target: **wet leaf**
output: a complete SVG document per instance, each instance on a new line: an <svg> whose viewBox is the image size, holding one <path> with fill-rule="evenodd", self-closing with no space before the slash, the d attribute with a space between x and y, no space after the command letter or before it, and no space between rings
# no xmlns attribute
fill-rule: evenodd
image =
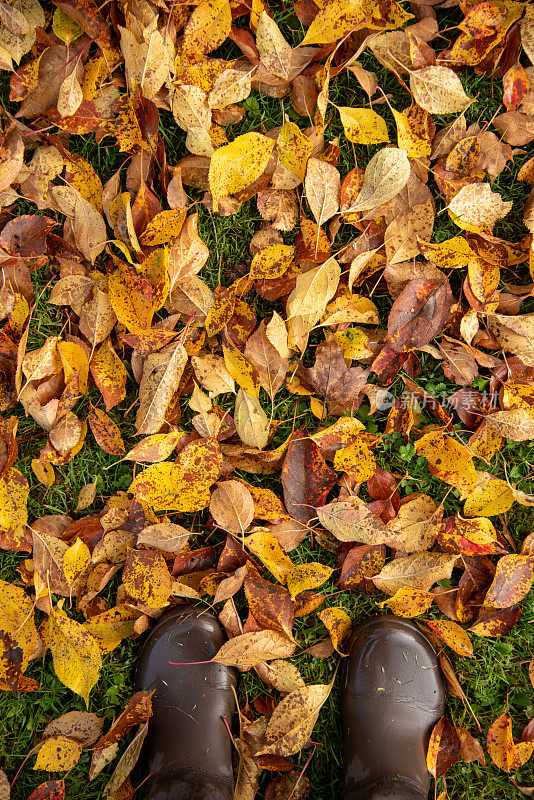
<svg viewBox="0 0 534 800"><path fill-rule="evenodd" d="M459 655L469 657L473 657L473 646L467 632L456 623L448 620L426 620L426 623L433 632Z"/></svg>
<svg viewBox="0 0 534 800"><path fill-rule="evenodd" d="M443 716L435 726L432 731L428 747L427 758L427 766L429 771L436 779L442 776L460 758L460 741L455 730L449 721Z"/></svg>

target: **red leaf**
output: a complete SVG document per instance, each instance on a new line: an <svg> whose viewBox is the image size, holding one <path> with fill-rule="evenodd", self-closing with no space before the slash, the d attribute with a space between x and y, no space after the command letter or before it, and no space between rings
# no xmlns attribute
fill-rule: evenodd
<svg viewBox="0 0 534 800"><path fill-rule="evenodd" d="M293 435L288 447L282 470L282 482L285 506L292 517L305 524L316 516L316 507L324 505L328 494L337 481L337 476L327 465L314 442L301 430L297 430Z"/></svg>

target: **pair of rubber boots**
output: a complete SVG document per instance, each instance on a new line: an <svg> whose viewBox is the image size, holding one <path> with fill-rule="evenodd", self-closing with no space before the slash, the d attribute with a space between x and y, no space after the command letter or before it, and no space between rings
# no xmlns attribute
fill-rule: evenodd
<svg viewBox="0 0 534 800"><path fill-rule="evenodd" d="M426 753L430 731L444 711L444 688L442 676L433 646L414 623L391 616L382 616L368 620L355 631L344 667L341 692L344 765L340 794L342 800L426 800L429 788ZM217 663L194 663L210 661L226 639L216 616L197 608L188 607L167 612L151 632L142 650L137 675L137 689L154 689L153 713L144 747L144 764L150 774L147 800L232 800L234 786L230 729L235 711L236 670ZM174 666L168 662L179 662L186 665Z"/></svg>

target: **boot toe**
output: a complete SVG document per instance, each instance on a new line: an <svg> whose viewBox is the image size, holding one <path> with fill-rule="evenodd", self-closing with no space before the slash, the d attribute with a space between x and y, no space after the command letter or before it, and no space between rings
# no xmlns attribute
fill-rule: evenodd
<svg viewBox="0 0 534 800"><path fill-rule="evenodd" d="M445 695L444 683L436 653L430 641L415 623L389 615L369 619L356 629L345 665L342 693L342 715L345 752L344 787L346 798L362 800L387 798L425 798L429 787L429 775L426 764L426 751L431 730L444 711Z"/></svg>
<svg viewBox="0 0 534 800"><path fill-rule="evenodd" d="M140 653L136 678L136 688L152 690L153 715L149 722L149 728L142 755L145 768L153 777L154 800L179 797L178 792L186 791L177 784L172 789L174 779L168 777L186 771L189 776L198 776L199 788L207 781L206 776L225 785L233 782L232 759L232 748L229 730L235 710L236 671L224 665L211 661L225 641L224 631L215 615L193 606L187 606L168 611L158 622L149 635Z"/></svg>

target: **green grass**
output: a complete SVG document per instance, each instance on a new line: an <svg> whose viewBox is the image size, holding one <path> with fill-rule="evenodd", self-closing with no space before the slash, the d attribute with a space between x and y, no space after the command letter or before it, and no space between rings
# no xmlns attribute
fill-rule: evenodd
<svg viewBox="0 0 534 800"><path fill-rule="evenodd" d="M531 595L526 601L523 616L510 635L492 641L475 637L475 658L462 660L447 652L483 732L459 699L450 698L448 713L456 724L466 727L483 742L489 725L508 706L517 727L516 735L534 714L534 701L526 666L534 651L534 601ZM98 475L97 499L86 513L96 513L111 493L129 488L133 468L100 450L89 432L83 450L67 465L57 469L58 482L47 493L31 471L31 461L45 444L46 436L18 406L13 413L19 417L19 467L30 481L30 520L48 514L72 514L79 490ZM0 765L12 778L48 722L68 710L84 708L83 701L63 686L55 676L49 655L32 663L26 673L41 684L38 692L16 696L0 693L0 751L4 754ZM214 215L198 202L199 232L212 253L201 275L210 287L230 284L251 262L247 243L262 221L252 200L231 218ZM321 714L312 738L318 747L306 772L311 782L310 798L335 800L342 759L342 745L338 709L337 683ZM101 678L91 696L89 709L110 720L118 715L133 692L133 678L140 641L127 641L105 658ZM444 499L448 488L430 474L425 459L417 457L413 447L396 434L386 437L377 455L379 465L401 476L409 473L399 486L403 495L418 491L430 493L438 502ZM497 767L460 763L452 768L446 778L450 800L489 800L522 796ZM30 350L41 346L48 336L59 335L65 321L62 310L47 303L54 271L46 267L32 274L37 301L28 342ZM298 117L287 100L274 100L254 92L244 103L247 113L242 123L227 130L229 138L249 131L278 126L287 118L307 127L312 121ZM496 234L518 241L526 232L520 217L529 186L516 180L517 171L530 154L517 155L493 185L507 199L515 200L512 214L496 227ZM534 490L534 444L507 442L487 470L502 476L505 463L510 479L526 492ZM467 94L478 99L467 112L468 124L491 118L500 104L501 81L466 72L462 75ZM97 146L92 135L70 139L70 149L90 161L104 182L126 161L109 138ZM280 392L275 401L274 418L282 421L274 445L284 441L296 424L313 430L318 424L306 399ZM325 603L342 606L356 624L377 611L375 602L384 598L381 593L369 596L361 591L338 592L335 585L336 574L323 590L328 596ZM343 175L357 164L363 167L378 148L354 147L344 139L337 112L331 104L325 141L340 137L339 167ZM79 766L66 777L67 800L97 800L114 766L88 785L86 778L90 755L86 752ZM393 107L402 110L410 104L410 97L392 76L366 51L360 61L375 72ZM453 393L458 387L444 378L439 362L423 353L418 383L431 394ZM120 424L127 447L135 444L135 413L136 383L130 374L126 398L110 415ZM336 665L336 657L320 660L301 654L294 659L307 683L329 683ZM367 105L367 97L353 76L348 73L332 84L330 100L337 105ZM186 154L183 131L178 130L171 115L162 111L160 129L171 166ZM515 508L502 519L518 545L533 530L533 509ZM39 783L52 776L31 770L35 759L29 758L13 786L12 800L24 800ZM325 637L326 630L314 613L296 621L295 630L301 650ZM459 233L446 212L439 196L433 240L438 242ZM292 556L295 561L318 560L334 565L336 559L324 549L305 541ZM241 701L272 692L252 673L243 674L239 691ZM0 555L0 578L17 581L17 567L24 556L6 552ZM370 431L382 432L386 414L369 415L366 403L356 413ZM278 16L279 22L294 32L294 44L302 40L302 29L296 17L288 12ZM379 287L373 296L385 323L392 302L386 291ZM521 785L534 785L534 759L513 776ZM278 476L263 477L242 473L243 478L281 492ZM254 308L259 318L283 307L254 297ZM98 403L99 393L93 388L75 409L83 420L91 402ZM386 120L392 141L397 139L392 115L386 104L376 107ZM335 249L358 233L347 224L336 234ZM452 514L461 506L454 490L444 500L445 514ZM200 532L209 515L205 512L182 522ZM448 27L458 20L455 10L440 15L440 27ZM464 276L463 270L451 277L456 296ZM14 113L17 108L8 102L5 81L1 93L4 106ZM119 579L115 579L104 594L112 603ZM184 397L182 424L187 428L191 415ZM226 58L240 55L233 44L220 53ZM305 765L308 751L293 759L296 764ZM29 204L19 203L18 213L32 213ZM431 175L429 184L435 198L439 193ZM220 541L220 534L210 534L210 543ZM190 197L199 202L202 193L190 192ZM266 410L270 409L267 395L261 395ZM292 231L283 238L289 244L295 235ZM399 380L393 390L398 395L402 390ZM438 126L451 118L435 119ZM134 774L137 784L143 778Z"/></svg>

